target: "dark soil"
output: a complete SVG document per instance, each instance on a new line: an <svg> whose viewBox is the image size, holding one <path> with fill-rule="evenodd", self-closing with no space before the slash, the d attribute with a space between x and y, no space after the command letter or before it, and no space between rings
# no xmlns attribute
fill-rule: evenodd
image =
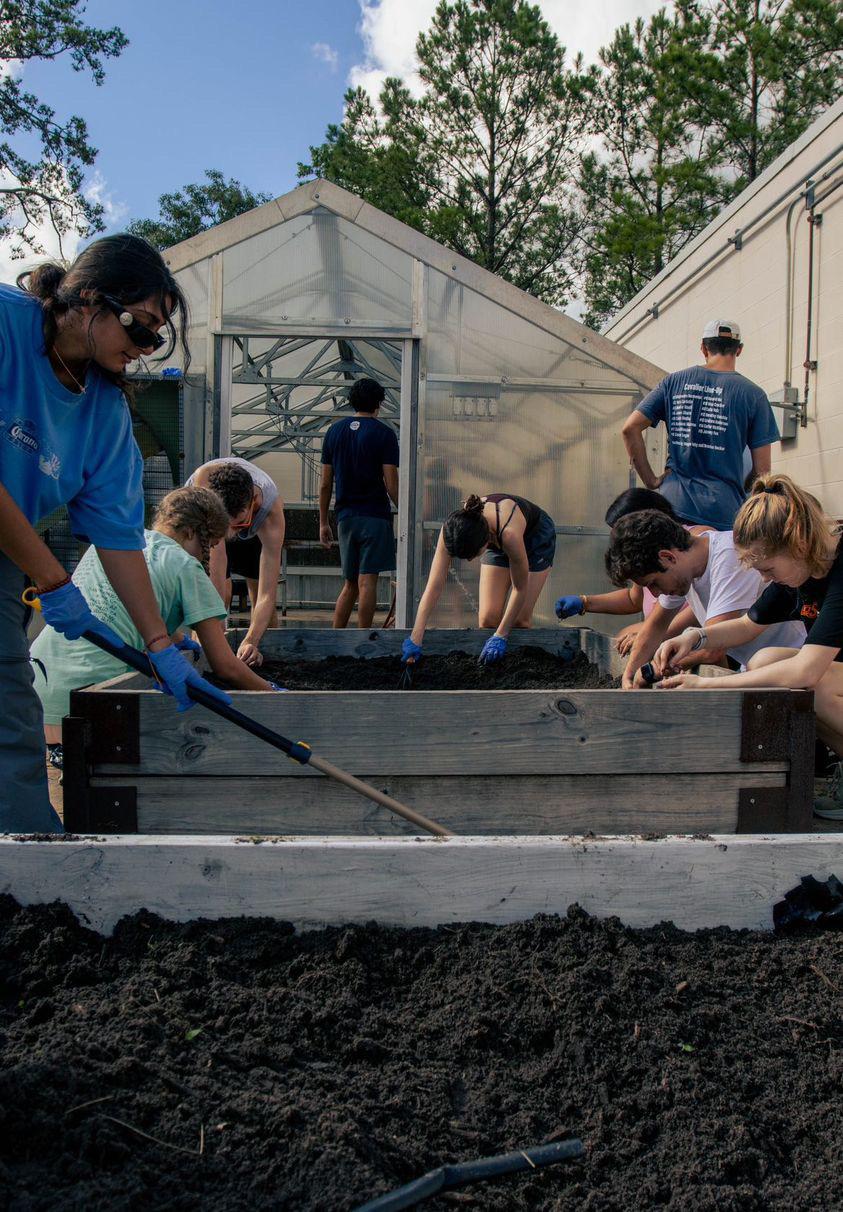
<svg viewBox="0 0 843 1212"><path fill-rule="evenodd" d="M613 688L619 684L617 680L605 676L581 653L568 662L538 647L528 647L511 651L502 661L489 665L480 665L476 655L457 651L446 655L425 655L419 663L412 667L410 688L416 690L494 690L574 688L587 689ZM265 662L258 671L264 676L291 690L395 690L401 687L404 668L399 657L360 659L352 657L330 657L316 663L298 660Z"/></svg>
<svg viewBox="0 0 843 1212"><path fill-rule="evenodd" d="M787 937L721 930L689 935L667 925L641 933L579 912L499 928L476 925L409 931L375 927L334 929L297 936L285 925L246 919L175 925L143 913L123 920L110 940L86 931L62 905L21 909L8 897L0 899L0 1206L13 1212L63 1209L342 1212L440 1165L577 1134L587 1147L586 1160L473 1188L424 1207L580 1212L840 1209L843 1069L843 934Z"/></svg>

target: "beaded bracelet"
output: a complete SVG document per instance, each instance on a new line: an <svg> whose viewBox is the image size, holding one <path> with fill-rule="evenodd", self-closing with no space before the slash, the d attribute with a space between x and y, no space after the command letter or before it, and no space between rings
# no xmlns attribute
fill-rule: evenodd
<svg viewBox="0 0 843 1212"><path fill-rule="evenodd" d="M170 637L167 633L161 633L148 641L145 646L147 652L151 649L151 645L163 639L169 641Z"/></svg>
<svg viewBox="0 0 843 1212"><path fill-rule="evenodd" d="M40 587L38 591L40 595L51 593L65 586L71 582L72 577L68 574L60 582L44 587Z"/></svg>

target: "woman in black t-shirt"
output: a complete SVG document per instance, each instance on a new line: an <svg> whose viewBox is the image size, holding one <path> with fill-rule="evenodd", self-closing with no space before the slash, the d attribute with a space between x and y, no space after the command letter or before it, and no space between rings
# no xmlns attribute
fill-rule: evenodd
<svg viewBox="0 0 843 1212"><path fill-rule="evenodd" d="M828 520L816 498L798 487L788 476L774 473L758 478L734 522L734 541L743 562L759 571L770 584L745 616L714 625L706 631L693 627L661 645L653 660L657 672L670 671L676 660L704 646L727 647L753 639L771 624L791 619L802 620L809 634L802 649L764 648L753 656L746 671L726 679L704 679L686 673L667 677L659 684L666 689L736 689L763 688L814 689L818 732L824 741L843 758L843 551L836 525Z"/></svg>

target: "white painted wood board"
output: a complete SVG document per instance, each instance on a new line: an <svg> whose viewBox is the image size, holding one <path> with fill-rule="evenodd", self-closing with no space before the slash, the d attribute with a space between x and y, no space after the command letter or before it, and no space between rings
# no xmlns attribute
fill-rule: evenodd
<svg viewBox="0 0 843 1212"><path fill-rule="evenodd" d="M298 928L373 921L404 927L429 926L472 920L500 924L527 919L537 913L563 913L575 902L597 917L617 916L629 926L644 927L668 920L687 930L725 925L737 928L771 929L773 904L806 873L821 879L843 872L843 834L715 836L705 839L674 837L659 840L534 837L426 839L288 838L259 843L227 837L130 836L29 842L0 837L0 889L25 904L65 901L87 926L109 933L122 916L143 908L177 921L249 915L292 921Z"/></svg>

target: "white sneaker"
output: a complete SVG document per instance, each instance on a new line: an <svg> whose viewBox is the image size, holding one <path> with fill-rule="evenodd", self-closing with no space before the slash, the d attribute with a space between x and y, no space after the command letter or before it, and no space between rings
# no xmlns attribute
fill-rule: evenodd
<svg viewBox="0 0 843 1212"><path fill-rule="evenodd" d="M814 801L814 815L822 819L843 821L843 761L836 762L828 779L827 793Z"/></svg>

